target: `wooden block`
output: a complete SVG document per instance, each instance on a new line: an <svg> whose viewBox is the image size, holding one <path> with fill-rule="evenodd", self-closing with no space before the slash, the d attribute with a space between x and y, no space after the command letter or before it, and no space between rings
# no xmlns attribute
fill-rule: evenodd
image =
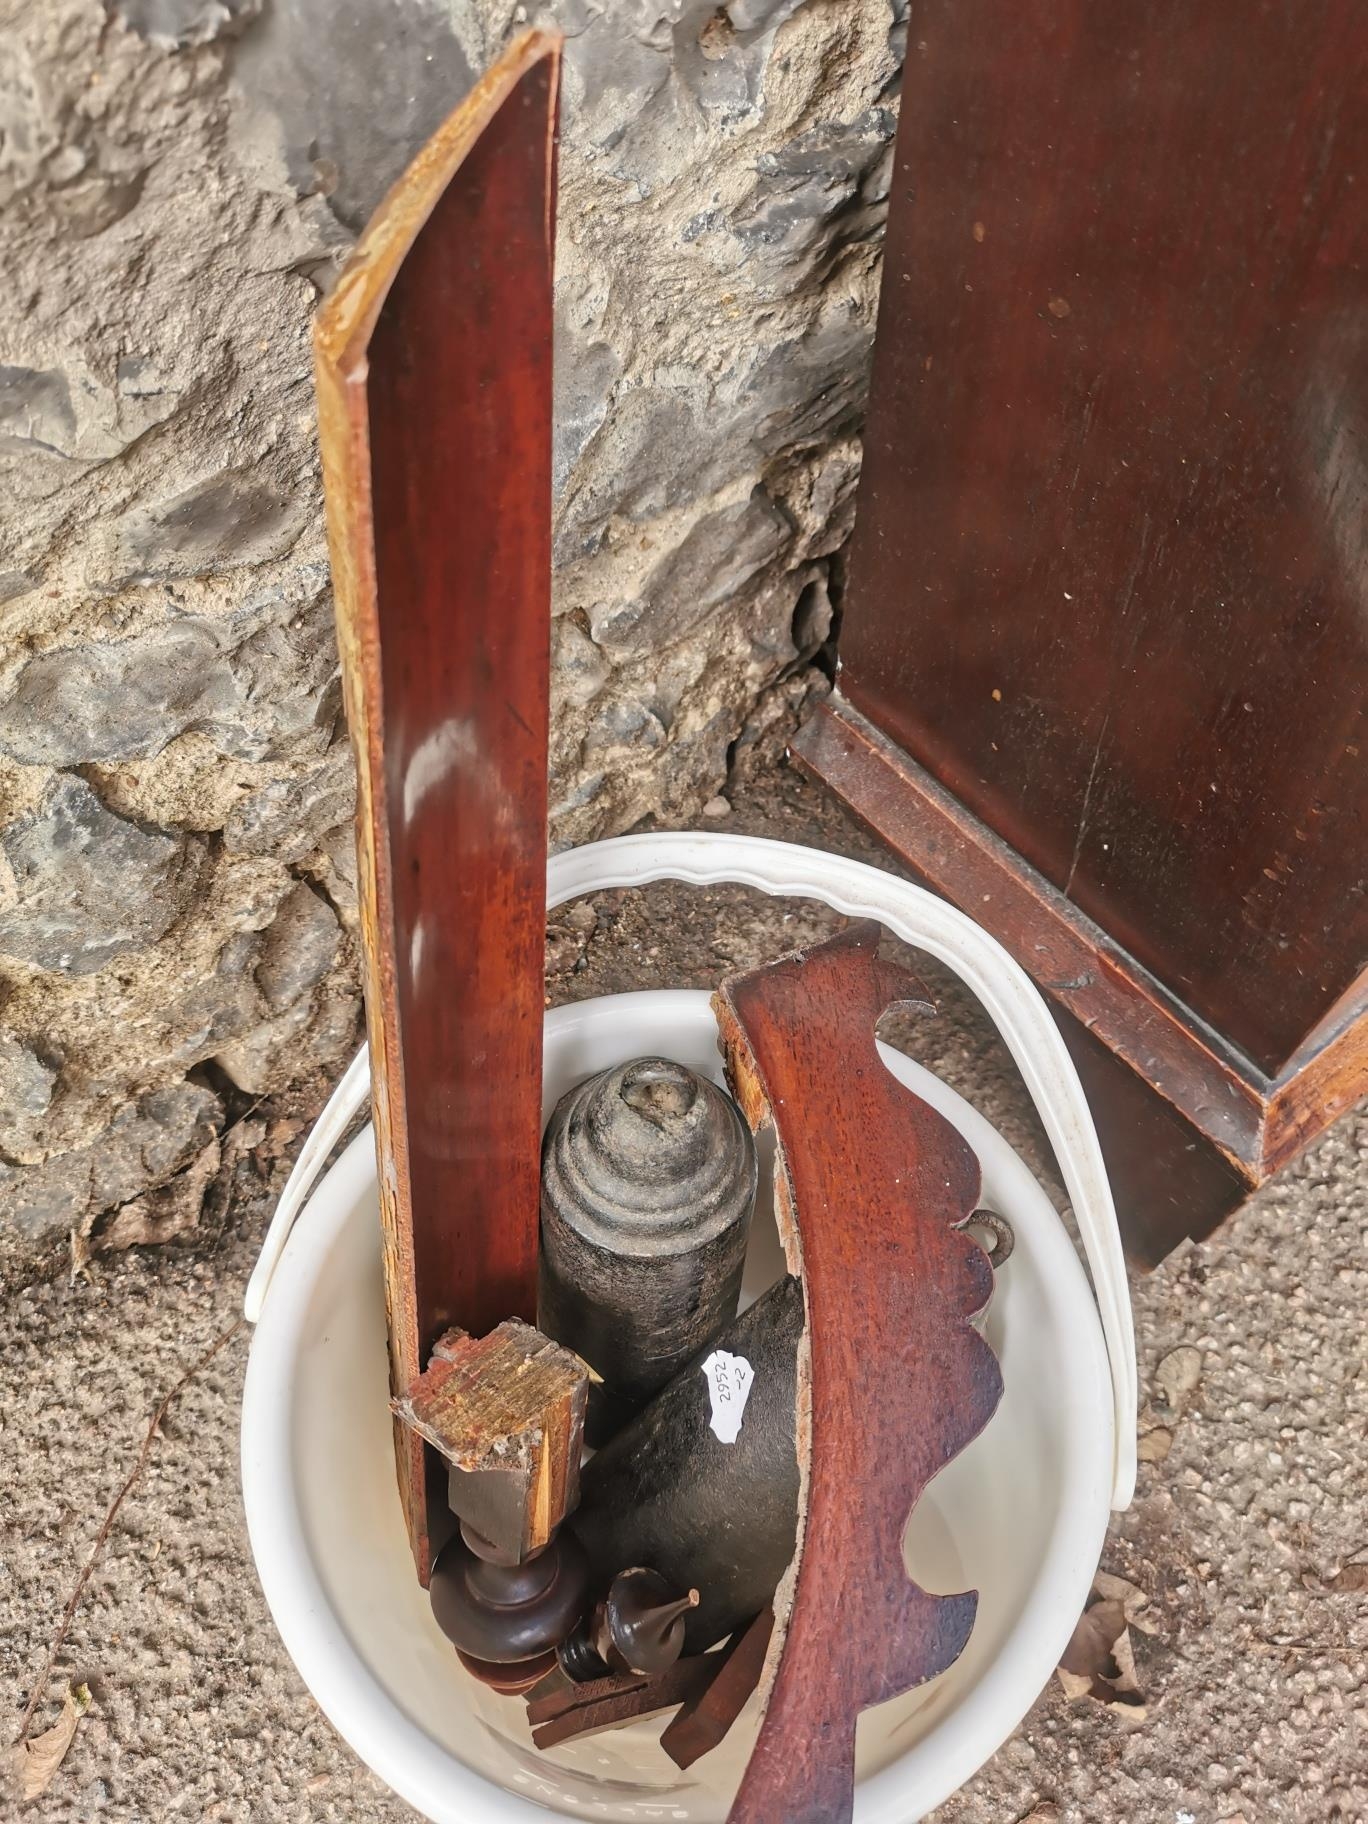
<svg viewBox="0 0 1368 1824"><path fill-rule="evenodd" d="M801 1275L807 1307L806 1348L800 1357L797 1432L806 1492L796 1560L775 1601L779 1650L759 1737L729 1816L732 1824L843 1824L852 1814L857 1714L940 1673L958 1657L973 1625L977 1594L930 1595L908 1579L900 1548L909 1513L931 1478L984 1428L1001 1395L997 1360L971 1322L992 1296L992 1271L985 1252L964 1229L979 1201L980 1171L972 1150L950 1122L893 1078L876 1051L875 1026L890 1005L926 999L916 979L879 957L880 927L864 921L826 943L726 983L714 1002L733 1089L753 1128L772 1121L777 1141L776 1211L790 1270Z"/></svg>
<svg viewBox="0 0 1368 1824"><path fill-rule="evenodd" d="M555 1720L574 1711L634 1692L652 1681L649 1675L627 1671L609 1674L598 1679L577 1683L552 1673L527 1694L527 1713L529 1723L535 1726Z"/></svg>
<svg viewBox="0 0 1368 1824"><path fill-rule="evenodd" d="M437 1450L451 1468L449 1498L453 1511L485 1540L519 1562L547 1544L577 1497L589 1371L580 1359L519 1319L508 1319L481 1340L451 1329L438 1340L431 1365L391 1407L404 1424Z"/></svg>

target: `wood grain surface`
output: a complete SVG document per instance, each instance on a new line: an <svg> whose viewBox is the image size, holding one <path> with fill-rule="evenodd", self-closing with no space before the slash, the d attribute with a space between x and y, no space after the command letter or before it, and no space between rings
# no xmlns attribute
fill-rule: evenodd
<svg viewBox="0 0 1368 1824"><path fill-rule="evenodd" d="M661 1746L680 1769L685 1769L721 1744L760 1684L774 1627L774 1609L769 1608L732 1638L718 1655L722 1662L707 1689L685 1703L661 1734Z"/></svg>
<svg viewBox="0 0 1368 1824"><path fill-rule="evenodd" d="M731 1824L837 1824L851 1817L856 1721L861 1710L904 1692L949 1667L973 1628L977 1593L931 1596L909 1580L901 1544L912 1507L935 1474L982 1431L1002 1395L998 1362L969 1320L987 1305L994 1278L985 1253L962 1228L978 1202L981 1174L972 1150L948 1121L896 1081L876 1054L875 1026L890 1005L927 1000L915 978L878 956L879 926L862 921L826 943L725 983L714 1001L732 1086L753 1128L772 1121L777 1141L776 1207L790 1271L802 1274L808 1321L798 1400L799 1460L805 1467L804 1515L795 1567L776 1601L772 1683L756 1747L729 1816Z"/></svg>
<svg viewBox="0 0 1368 1824"><path fill-rule="evenodd" d="M1368 12L1352 0L1306 9L1211 0L1188 6L1048 0L1030 8L926 0L909 39L859 501L840 640L840 695L805 742L811 764L922 875L1009 945L1051 996L1098 1115L1133 1255L1155 1260L1186 1235L1200 1237L1368 1090L1368 730L1368 224L1361 195L1368 162Z"/></svg>
<svg viewBox="0 0 1368 1824"><path fill-rule="evenodd" d="M521 1563L547 1546L578 1496L589 1373L582 1360L518 1319L507 1319L483 1339L452 1329L438 1339L429 1368L391 1406L398 1417L421 1436L449 1466L448 1504L453 1514L507 1559Z"/></svg>
<svg viewBox="0 0 1368 1824"><path fill-rule="evenodd" d="M405 1392L438 1334L452 1326L483 1334L508 1315L534 1319L542 1035L549 625L552 303L558 36L527 32L429 141L374 217L317 321L316 370L330 543L349 720L359 773L358 846L393 1388ZM405 1510L420 1577L430 1566L423 1446L402 1430L395 1436Z"/></svg>
<svg viewBox="0 0 1368 1824"><path fill-rule="evenodd" d="M1268 1075L1199 1019L1085 914L838 694L821 707L793 741L797 759L834 788L918 875L992 931L1045 992L1081 1073L1107 1159L1126 1248L1136 1262L1153 1266L1184 1236L1200 1239L1368 1090L1368 1020L1363 1019L1363 977L1277 1078Z"/></svg>
<svg viewBox="0 0 1368 1824"><path fill-rule="evenodd" d="M1357 0L1315 6L1045 0L1033 7L926 0L911 33L889 219L885 278L841 650L844 693L1206 1023L1275 1076L1368 958L1368 689L1368 215L1368 10Z"/></svg>

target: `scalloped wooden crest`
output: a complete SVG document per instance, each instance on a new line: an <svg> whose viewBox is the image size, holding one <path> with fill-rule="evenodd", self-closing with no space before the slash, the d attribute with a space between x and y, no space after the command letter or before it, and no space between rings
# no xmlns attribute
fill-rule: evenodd
<svg viewBox="0 0 1368 1824"><path fill-rule="evenodd" d="M714 999L730 1081L753 1129L772 1122L777 1140L776 1209L789 1269L803 1278L808 1323L799 1375L798 1448L803 1494L798 1552L776 1604L778 1618L767 1664L769 1693L759 1737L729 1816L729 1824L838 1824L852 1814L857 1714L938 1675L958 1657L973 1626L978 1593L932 1596L910 1581L901 1543L912 1508L933 1476L981 1432L999 1403L1003 1385L998 1362L971 1322L991 1297L993 1278L986 1254L964 1229L977 1204L981 1177L975 1155L951 1123L896 1080L876 1053L875 1027L890 1004L927 999L915 977L879 957L880 926L863 920L826 943L728 981Z"/></svg>

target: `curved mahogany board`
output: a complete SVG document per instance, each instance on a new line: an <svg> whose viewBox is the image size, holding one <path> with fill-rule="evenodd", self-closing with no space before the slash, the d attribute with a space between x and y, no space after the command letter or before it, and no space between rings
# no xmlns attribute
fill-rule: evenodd
<svg viewBox="0 0 1368 1824"><path fill-rule="evenodd" d="M992 1272L985 1253L962 1228L976 1208L981 1179L976 1157L952 1124L895 1080L876 1053L875 1024L891 1004L927 1000L917 980L877 955L880 927L866 920L819 946L726 982L715 1001L730 1080L753 1128L772 1120L777 1138L776 1207L790 1270L802 1274L807 1310L807 1364L800 1362L798 1444L806 1486L798 1552L789 1576L790 1603L759 1738L729 1816L729 1824L834 1824L851 1816L857 1714L940 1673L959 1656L973 1625L978 1595L930 1596L907 1578L901 1544L911 1509L932 1477L983 1430L1003 1391L998 1362L969 1321L992 1296Z"/></svg>
<svg viewBox="0 0 1368 1824"><path fill-rule="evenodd" d="M552 278L559 37L526 33L427 143L374 217L317 320L316 375L330 546L349 723L357 761L359 875L393 1388L406 1393L438 1335L452 1326L482 1336L508 1316L535 1317L542 1039L550 581ZM426 1581L429 1553L423 1445L400 1427L396 1435L401 1491L419 1574Z"/></svg>

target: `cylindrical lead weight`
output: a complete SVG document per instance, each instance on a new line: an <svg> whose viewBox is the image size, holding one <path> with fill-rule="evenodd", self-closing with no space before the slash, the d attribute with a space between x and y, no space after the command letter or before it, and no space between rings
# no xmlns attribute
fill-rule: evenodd
<svg viewBox="0 0 1368 1824"><path fill-rule="evenodd" d="M750 1130L730 1096L678 1063L645 1057L600 1073L563 1097L553 1114L543 1142L538 1327L581 1356L602 1379L602 1386L591 1390L585 1439L596 1445L606 1440L730 1321L736 1311L758 1173Z"/></svg>

